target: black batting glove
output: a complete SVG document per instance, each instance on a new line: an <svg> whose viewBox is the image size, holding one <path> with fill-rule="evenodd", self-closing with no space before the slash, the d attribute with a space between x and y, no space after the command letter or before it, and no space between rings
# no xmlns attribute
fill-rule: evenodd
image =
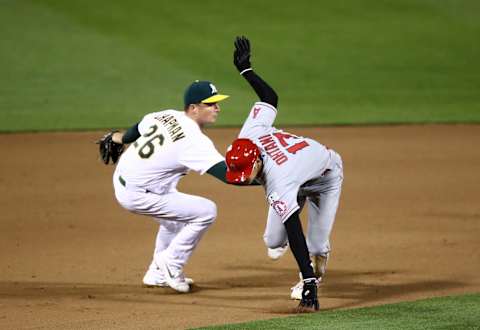
<svg viewBox="0 0 480 330"><path fill-rule="evenodd" d="M297 308L297 312L304 312L319 311L319 303L317 295L317 291L318 281L316 278L311 278L303 280L303 285L302 298Z"/></svg>
<svg viewBox="0 0 480 330"><path fill-rule="evenodd" d="M234 58L233 62L240 74L242 74L252 69L251 67L250 58L251 54L250 47L250 43L248 39L244 36L239 37L237 36L234 43L235 47L234 54Z"/></svg>

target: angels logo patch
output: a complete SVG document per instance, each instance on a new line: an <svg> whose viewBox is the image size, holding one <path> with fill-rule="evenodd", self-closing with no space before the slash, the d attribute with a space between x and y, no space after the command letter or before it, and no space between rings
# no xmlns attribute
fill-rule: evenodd
<svg viewBox="0 0 480 330"><path fill-rule="evenodd" d="M288 209L286 203L282 201L275 201L272 205L272 206L279 216L282 217L285 215Z"/></svg>
<svg viewBox="0 0 480 330"><path fill-rule="evenodd" d="M282 217L287 213L288 209L287 204L283 201L279 200L279 196L276 192L272 192L268 197L269 204L270 204L272 208L276 211L279 216Z"/></svg>

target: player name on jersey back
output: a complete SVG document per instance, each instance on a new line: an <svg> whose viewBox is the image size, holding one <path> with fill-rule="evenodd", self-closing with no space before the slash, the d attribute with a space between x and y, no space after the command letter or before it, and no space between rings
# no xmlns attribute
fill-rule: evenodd
<svg viewBox="0 0 480 330"><path fill-rule="evenodd" d="M258 138L265 151L272 159L277 165L281 165L282 164L288 160L288 158L284 153L279 147L273 139L273 135L268 134Z"/></svg>
<svg viewBox="0 0 480 330"><path fill-rule="evenodd" d="M176 118L171 114L161 114L163 115L153 117L157 120L165 127L170 136L172 140L172 142L175 142L185 137L185 135L182 129L182 127L178 122Z"/></svg>

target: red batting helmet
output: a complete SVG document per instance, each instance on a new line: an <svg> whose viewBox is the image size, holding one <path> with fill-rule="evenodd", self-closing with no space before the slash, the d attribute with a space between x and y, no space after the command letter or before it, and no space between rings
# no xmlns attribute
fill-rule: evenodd
<svg viewBox="0 0 480 330"><path fill-rule="evenodd" d="M227 166L226 178L227 182L235 184L242 184L246 182L253 170L253 167L260 154L258 147L249 139L240 138L233 141L232 145L228 147L225 159Z"/></svg>

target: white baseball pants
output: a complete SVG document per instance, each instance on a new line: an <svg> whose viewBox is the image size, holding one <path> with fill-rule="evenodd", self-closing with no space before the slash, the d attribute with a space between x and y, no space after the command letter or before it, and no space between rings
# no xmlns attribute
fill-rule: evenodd
<svg viewBox="0 0 480 330"><path fill-rule="evenodd" d="M214 221L217 215L217 209L215 203L205 198L179 192L175 189L163 194L159 194L148 192L143 189L137 189L121 183L116 172L113 178L116 199L124 208L134 213L151 216L154 220L160 224L156 239L153 259L161 253L169 265L178 269L182 270L201 238L208 228Z"/></svg>

